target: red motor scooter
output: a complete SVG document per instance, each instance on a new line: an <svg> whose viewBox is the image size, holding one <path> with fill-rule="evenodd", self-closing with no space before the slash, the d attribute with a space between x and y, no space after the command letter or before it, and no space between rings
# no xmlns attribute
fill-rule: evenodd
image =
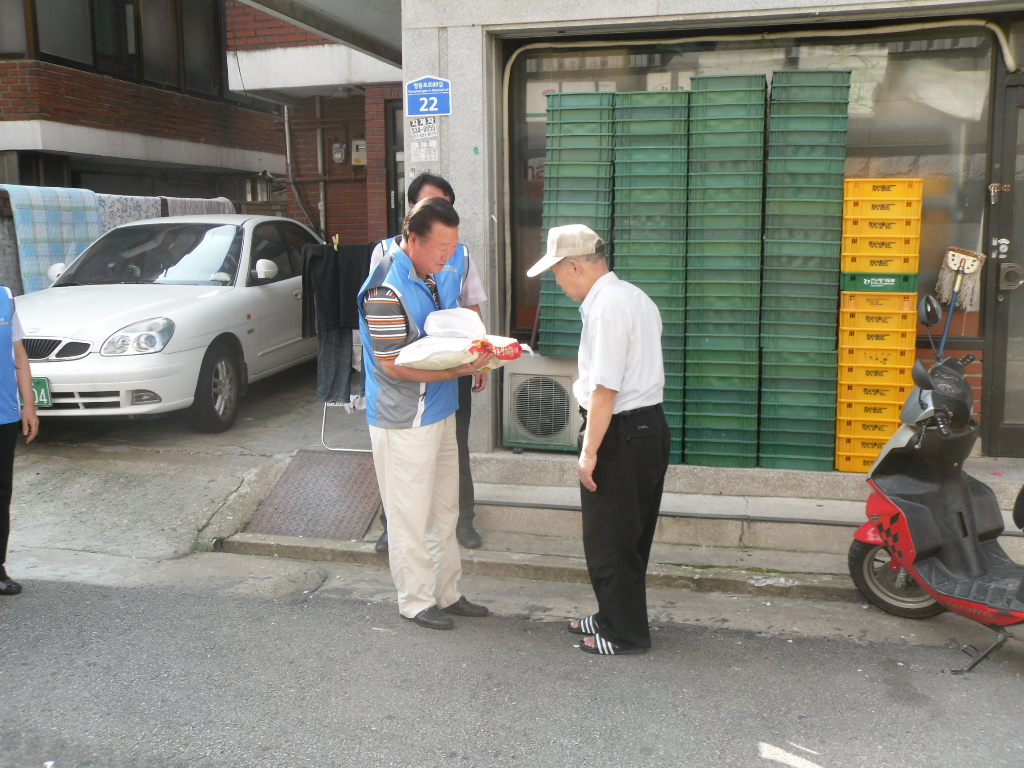
<svg viewBox="0 0 1024 768"><path fill-rule="evenodd" d="M927 618L949 610L997 631L995 641L956 674L967 673L1011 637L1024 640L1024 567L1011 560L997 540L1004 529L1002 514L993 490L962 469L978 437L979 424L972 417L973 393L963 374L975 356L942 358L945 335L930 369L919 359L913 369L914 386L901 412L902 425L887 443L871 469L868 481L873 489L866 503L868 522L857 531L847 559L854 584L870 602L885 611L902 617ZM920 321L930 328L941 322L941 310L935 298L926 295L919 306ZM1020 490L1013 511L1013 523L1024 530L1024 488Z"/></svg>

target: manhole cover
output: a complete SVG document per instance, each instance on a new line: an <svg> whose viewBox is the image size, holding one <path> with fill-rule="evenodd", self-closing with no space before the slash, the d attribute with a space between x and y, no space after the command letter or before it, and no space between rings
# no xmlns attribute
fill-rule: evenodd
<svg viewBox="0 0 1024 768"><path fill-rule="evenodd" d="M260 506L246 529L247 532L280 535L347 540L362 539L380 505L380 497L371 453L344 453L317 451L300 451L295 456L272 491Z"/></svg>

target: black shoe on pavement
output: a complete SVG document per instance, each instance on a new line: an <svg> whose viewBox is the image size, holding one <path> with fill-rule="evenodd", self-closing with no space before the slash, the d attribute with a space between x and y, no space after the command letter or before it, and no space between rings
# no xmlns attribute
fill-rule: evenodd
<svg viewBox="0 0 1024 768"><path fill-rule="evenodd" d="M471 523L470 524L457 526L456 534L458 542L464 547L470 549L475 549L482 546L482 539Z"/></svg>
<svg viewBox="0 0 1024 768"><path fill-rule="evenodd" d="M387 530L385 530L378 539L374 547L376 552L386 554L389 552L389 539Z"/></svg>
<svg viewBox="0 0 1024 768"><path fill-rule="evenodd" d="M483 617L489 615L489 609L482 605L472 603L463 596L461 596L458 601L447 607L442 610L446 613L467 617Z"/></svg>
<svg viewBox="0 0 1024 768"><path fill-rule="evenodd" d="M438 606L434 605L422 611L410 619L422 627L441 630L450 630L454 628L454 621L449 617L444 614Z"/></svg>
<svg viewBox="0 0 1024 768"><path fill-rule="evenodd" d="M8 576L3 568L0 568L0 595L14 595L19 594L22 590L22 586Z"/></svg>

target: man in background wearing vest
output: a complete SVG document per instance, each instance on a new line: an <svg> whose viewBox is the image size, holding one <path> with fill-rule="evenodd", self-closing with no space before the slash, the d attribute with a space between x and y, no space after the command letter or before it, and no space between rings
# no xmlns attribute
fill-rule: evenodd
<svg viewBox="0 0 1024 768"><path fill-rule="evenodd" d="M417 203L406 216L401 243L393 242L384 259L370 274L359 293L360 329L363 346L367 419L379 488L389 524L389 559L401 615L429 629L451 629L454 625L450 615L481 617L490 613L486 607L469 602L460 592L461 562L455 532L458 516L458 465L454 415L458 406L457 378L475 374L494 357L486 352L471 363L441 371L423 370L399 366L394 362L400 349L424 335L423 327L427 316L435 310L457 308L467 266L458 246L459 217L451 203L434 196Z"/></svg>
<svg viewBox="0 0 1024 768"><path fill-rule="evenodd" d="M600 236L582 224L550 228L545 256L526 273L533 277L550 268L566 296L581 303L583 325L578 358L579 378L572 387L584 418L577 469L580 481L584 552L599 611L567 626L571 633L583 636L579 649L593 654L608 655L646 652L651 645L646 603L646 569L657 522L670 451L670 433L662 407L664 376L661 342L662 323L658 308L647 295L609 270Z"/></svg>

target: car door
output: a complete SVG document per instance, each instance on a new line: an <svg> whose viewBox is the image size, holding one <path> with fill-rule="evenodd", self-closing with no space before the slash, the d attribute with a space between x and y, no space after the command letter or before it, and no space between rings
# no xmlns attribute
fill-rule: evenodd
<svg viewBox="0 0 1024 768"><path fill-rule="evenodd" d="M313 236L296 224L285 221L259 223L253 230L250 253L250 269L247 278L248 291L252 292L257 352L256 359L247 361L251 376L264 375L316 353L315 339L302 339L301 330L302 286L301 281L302 258L301 249L305 244L317 242ZM269 281L262 281L255 278L254 270L256 261L267 258L277 266L277 275Z"/></svg>

